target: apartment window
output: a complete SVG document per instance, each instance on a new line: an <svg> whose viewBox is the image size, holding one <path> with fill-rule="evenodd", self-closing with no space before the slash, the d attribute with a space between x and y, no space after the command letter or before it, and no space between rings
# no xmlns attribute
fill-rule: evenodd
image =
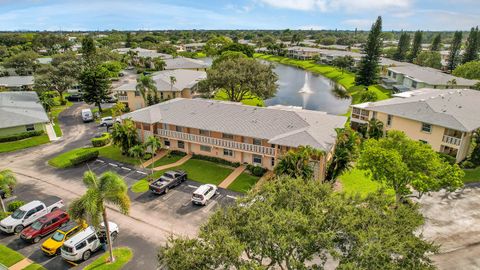
<svg viewBox="0 0 480 270"><path fill-rule="evenodd" d="M387 118L387 126L391 126L392 124L393 116L392 115L388 115Z"/></svg>
<svg viewBox="0 0 480 270"><path fill-rule="evenodd" d="M233 150L228 149L224 149L223 151L223 155L226 156L234 157L233 156Z"/></svg>
<svg viewBox="0 0 480 270"><path fill-rule="evenodd" d="M210 131L201 129L200 128L199 133L200 135L205 136L210 136Z"/></svg>
<svg viewBox="0 0 480 270"><path fill-rule="evenodd" d="M252 162L255 164L262 164L262 157L259 155L252 155Z"/></svg>
<svg viewBox="0 0 480 270"><path fill-rule="evenodd" d="M140 92L139 91L135 91L135 95L136 97L140 96Z"/></svg>
<svg viewBox="0 0 480 270"><path fill-rule="evenodd" d="M262 143L261 144L261 139L259 139L253 138L253 144L256 145L261 145Z"/></svg>
<svg viewBox="0 0 480 270"><path fill-rule="evenodd" d="M170 146L170 141L166 140L165 139L164 144L167 148L168 147Z"/></svg>
<svg viewBox="0 0 480 270"><path fill-rule="evenodd" d="M176 131L179 132L183 132L183 127L179 126L176 126Z"/></svg>
<svg viewBox="0 0 480 270"><path fill-rule="evenodd" d="M211 152L211 147L209 146L204 145L200 145L200 150L204 152Z"/></svg>
<svg viewBox="0 0 480 270"><path fill-rule="evenodd" d="M421 131L423 132L430 133L431 133L432 128L431 124L426 123L422 123Z"/></svg>
<svg viewBox="0 0 480 270"><path fill-rule="evenodd" d="M185 148L185 144L184 141L179 141L177 142L178 148L183 149Z"/></svg>
<svg viewBox="0 0 480 270"><path fill-rule="evenodd" d="M167 130L168 128L168 124L164 123L162 123L161 126L161 128Z"/></svg>
<svg viewBox="0 0 480 270"><path fill-rule="evenodd" d="M275 165L275 158L273 157L271 157L271 166L274 167Z"/></svg>
<svg viewBox="0 0 480 270"><path fill-rule="evenodd" d="M222 136L223 139L227 139L232 140L234 139L234 135L225 133L223 133Z"/></svg>
<svg viewBox="0 0 480 270"><path fill-rule="evenodd" d="M26 127L26 131L34 131L35 129L34 125L32 124L24 126Z"/></svg>

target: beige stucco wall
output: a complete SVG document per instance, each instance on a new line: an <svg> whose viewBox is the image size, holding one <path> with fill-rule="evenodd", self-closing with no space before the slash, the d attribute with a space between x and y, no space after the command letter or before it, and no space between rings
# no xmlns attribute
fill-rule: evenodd
<svg viewBox="0 0 480 270"><path fill-rule="evenodd" d="M27 132L25 124L21 126L12 127L0 129L0 136L6 136L24 132ZM44 131L45 133L45 123L38 123L33 125L36 131Z"/></svg>
<svg viewBox="0 0 480 270"><path fill-rule="evenodd" d="M131 111L137 110L141 108L145 107L145 102L142 96L135 96L135 91L126 91L127 95L127 101L123 101L121 102L127 103ZM179 97L186 98L192 98L191 89L186 88L181 91L158 91L159 98L162 99L166 99L181 98Z"/></svg>

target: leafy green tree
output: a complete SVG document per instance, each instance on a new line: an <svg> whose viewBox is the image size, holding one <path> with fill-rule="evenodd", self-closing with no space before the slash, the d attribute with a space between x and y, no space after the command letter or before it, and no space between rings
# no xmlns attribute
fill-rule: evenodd
<svg viewBox="0 0 480 270"><path fill-rule="evenodd" d="M125 47L127 48L131 48L132 46L132 37L130 32L127 32L126 37Z"/></svg>
<svg viewBox="0 0 480 270"><path fill-rule="evenodd" d="M141 75L137 80L136 90L140 93L144 100L147 105L153 105L151 104L147 104L149 103L148 96L150 96L150 103L153 102L152 95L152 93L157 91L156 85L152 77L147 75Z"/></svg>
<svg viewBox="0 0 480 270"><path fill-rule="evenodd" d="M452 166L447 162L440 158L438 154L427 144L412 140L406 137L405 133L398 131L389 131L386 137L378 140L374 139L369 139L364 143L358 164L360 169L367 170L371 176L372 180L384 183L395 191L396 201L398 205L406 196L412 195L412 189L418 192L418 197L432 191L437 191L443 188L453 191L463 186L462 180L464 173L456 164Z"/></svg>
<svg viewBox="0 0 480 270"><path fill-rule="evenodd" d="M111 83L109 77L109 72L105 68L98 66L93 66L85 69L80 75L79 81L81 90L83 91L83 100L88 104L95 104L98 108L100 113L102 110L101 103L109 98L111 94L110 87Z"/></svg>
<svg viewBox="0 0 480 270"><path fill-rule="evenodd" d="M430 49L430 51L435 52L440 51L441 47L441 34L439 33L433 38L432 43Z"/></svg>
<svg viewBox="0 0 480 270"><path fill-rule="evenodd" d="M412 49L408 57L409 62L413 62L421 51L422 49L421 45L422 45L423 34L422 31L419 30L415 32L413 40Z"/></svg>
<svg viewBox="0 0 480 270"><path fill-rule="evenodd" d="M150 151L152 158L156 155L157 151L162 148L162 144L159 138L155 136L148 136L144 144ZM151 174L153 175L154 171L153 163L152 162L151 170Z"/></svg>
<svg viewBox="0 0 480 270"><path fill-rule="evenodd" d="M39 100L45 110L49 115L50 120L51 118L51 110L56 104L51 93L52 92L41 92L39 95Z"/></svg>
<svg viewBox="0 0 480 270"><path fill-rule="evenodd" d="M224 47L234 42L230 38L223 36L217 36L212 38L207 41L204 47L204 50L208 56L214 56L220 54L220 50Z"/></svg>
<svg viewBox="0 0 480 270"><path fill-rule="evenodd" d="M124 64L118 61L109 61L102 63L100 66L107 70L108 72L109 78L117 78L124 67Z"/></svg>
<svg viewBox="0 0 480 270"><path fill-rule="evenodd" d="M332 65L337 67L341 69L343 75L345 69L350 69L352 68L354 64L354 58L348 55L346 56L339 57L335 58L332 62Z"/></svg>
<svg viewBox="0 0 480 270"><path fill-rule="evenodd" d="M232 43L231 43L222 47L218 52L219 55L223 54L224 52L231 51L240 52L249 57L253 57L254 51L253 47L250 46L246 44Z"/></svg>
<svg viewBox="0 0 480 270"><path fill-rule="evenodd" d="M323 157L325 153L321 150L315 149L310 146L301 146L294 150L290 150L281 156L281 157L274 169L275 174L279 176L282 175L287 175L291 177L297 178L301 178L306 180L310 180L314 178L314 170L313 165L317 162Z"/></svg>
<svg viewBox="0 0 480 270"><path fill-rule="evenodd" d="M95 65L97 60L96 58L97 54L97 50L95 44L95 42L90 34L89 36L84 37L82 41L82 45L81 49L82 57L87 65Z"/></svg>
<svg viewBox="0 0 480 270"><path fill-rule="evenodd" d="M477 26L476 28L472 27L468 37L467 40L466 45L465 52L462 59L462 63L465 64L465 63L478 60L478 56L480 45L480 34Z"/></svg>
<svg viewBox="0 0 480 270"><path fill-rule="evenodd" d="M442 68L441 57L440 53L435 51L424 51L419 53L417 57L415 58L414 63L421 66L431 67L433 68L440 69Z"/></svg>
<svg viewBox="0 0 480 270"><path fill-rule="evenodd" d="M177 81L176 77L174 76L170 76L170 83L171 89L169 90L173 91L173 87L174 85Z"/></svg>
<svg viewBox="0 0 480 270"><path fill-rule="evenodd" d="M275 95L277 89L276 82L278 77L273 70L273 65L269 64L264 64L252 58L243 58L228 59L220 62L207 71L207 79L200 86L199 92L211 96L218 91L224 91L229 101L233 101L238 102L256 97L263 99L269 98Z"/></svg>
<svg viewBox="0 0 480 270"><path fill-rule="evenodd" d="M480 61L471 61L473 62L468 62L464 64L457 66L453 72L452 73L453 75L464 78L478 80L480 79Z"/></svg>
<svg viewBox="0 0 480 270"><path fill-rule="evenodd" d="M212 63L212 67L215 68L218 64L218 63L228 60L239 58L247 58L247 57L244 53L236 51L223 51L220 56L215 57L215 58Z"/></svg>
<svg viewBox="0 0 480 270"><path fill-rule="evenodd" d="M133 146L129 149L128 150L129 156L138 159L139 163L142 167L143 169L143 162L146 152L145 145L141 144L138 144Z"/></svg>
<svg viewBox="0 0 480 270"><path fill-rule="evenodd" d="M34 89L41 91L56 91L59 95L60 103L65 105L64 93L69 89L76 83L79 70L79 66L74 55L70 54L66 55L57 55L53 56L51 64L42 65L35 73L35 82Z"/></svg>
<svg viewBox="0 0 480 270"><path fill-rule="evenodd" d="M365 55L361 59L358 70L355 80L356 85L370 85L374 84L378 81L379 75L379 59L381 54L382 48L381 31L382 33L382 18L379 16L376 21L372 26L370 33L369 32L367 43L365 44L364 51Z"/></svg>
<svg viewBox="0 0 480 270"><path fill-rule="evenodd" d="M117 102L112 108L111 110L112 112L112 117L117 117L121 115L125 112L126 108L126 107L125 103L121 102Z"/></svg>
<svg viewBox="0 0 480 270"><path fill-rule="evenodd" d="M367 134L368 134L368 138L377 139L379 139L383 137L384 133L384 127L382 122L374 118L373 117L370 121L369 119Z"/></svg>
<svg viewBox="0 0 480 270"><path fill-rule="evenodd" d="M326 175L326 179L330 181L335 181L338 177L351 168L353 162L358 155L359 147L361 140L359 134L353 130L349 127L345 128L337 129L336 128L337 140L334 152L332 159L328 165Z"/></svg>
<svg viewBox="0 0 480 270"><path fill-rule="evenodd" d="M211 216L206 224L201 227L198 238L171 237L167 245L161 247L158 256L160 267L173 270L186 269L261 269L265 270L282 269L324 269L327 259L333 257L338 263L337 269L434 269L434 265L428 254L436 251L437 247L423 239L416 232L423 224L424 220L418 210L418 206L402 205L392 208L390 198L380 192L371 194L365 198L345 195L334 192L329 184L320 184L314 181L305 181L288 177L281 177L272 181L268 181L257 193L249 193L234 205L217 211Z"/></svg>
<svg viewBox="0 0 480 270"><path fill-rule="evenodd" d="M122 177L115 173L110 171L104 173L98 178L91 170L84 173L83 182L87 186L87 190L85 194L71 203L69 207L69 213L72 219L77 220L89 220L93 226L98 227L103 219L105 227L110 258L110 262L114 262L115 258L113 254L113 247L107 215L106 203L107 203L119 209L121 213L128 214L130 207L130 200L127 194L128 187Z"/></svg>
<svg viewBox="0 0 480 270"><path fill-rule="evenodd" d="M0 190L4 192L6 198L7 197L11 195L11 191L15 186L17 184L17 180L15 176L12 171L7 169L2 169L4 170L0 170ZM0 195L0 201L3 212L7 211L4 204L3 198Z"/></svg>
<svg viewBox="0 0 480 270"><path fill-rule="evenodd" d="M6 59L3 64L4 67L14 69L17 74L22 76L25 75L30 75L35 72L38 65L36 61L39 56L38 54L32 51L24 51L16 54Z"/></svg>
<svg viewBox="0 0 480 270"><path fill-rule="evenodd" d="M378 100L378 95L373 91L371 91L367 88L366 88L361 92L360 97L360 102L373 102Z"/></svg>
<svg viewBox="0 0 480 270"><path fill-rule="evenodd" d="M137 132L134 122L128 119L124 119L122 124L116 122L113 126L112 135L112 143L120 148L122 152L122 154L127 155L129 149L136 145L140 143Z"/></svg>
<svg viewBox="0 0 480 270"><path fill-rule="evenodd" d="M397 47L397 51L396 52L393 56L393 59L399 61L403 61L406 59L410 46L410 37L408 33L404 32L403 32L400 37Z"/></svg>
<svg viewBox="0 0 480 270"><path fill-rule="evenodd" d="M457 30L454 34L454 36L451 44L450 49L447 67L448 67L448 70L453 71L456 67L460 60L460 51L462 43L462 32Z"/></svg>

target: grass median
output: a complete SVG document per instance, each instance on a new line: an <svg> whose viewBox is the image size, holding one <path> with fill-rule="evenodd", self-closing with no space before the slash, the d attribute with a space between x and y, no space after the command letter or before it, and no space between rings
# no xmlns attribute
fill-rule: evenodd
<svg viewBox="0 0 480 270"><path fill-rule="evenodd" d="M258 182L259 178L259 177L243 172L228 186L228 189L234 191L242 193L246 193L247 192Z"/></svg>
<svg viewBox="0 0 480 270"><path fill-rule="evenodd" d="M109 254L110 253L106 252L90 264L83 268L85 270L116 270L121 269L133 258L133 253L131 249L126 247L120 247L122 248L117 248L113 250L114 257L116 262L112 263L107 262L109 258Z"/></svg>
<svg viewBox="0 0 480 270"><path fill-rule="evenodd" d="M21 140L14 141L8 142L4 142L0 143L0 153L10 152L19 150L36 146L50 142L48 135L44 134L42 135L28 138Z"/></svg>
<svg viewBox="0 0 480 270"><path fill-rule="evenodd" d="M0 245L0 263L6 266L7 267L9 267L17 263L23 259L25 259L23 255L9 248L4 245Z"/></svg>

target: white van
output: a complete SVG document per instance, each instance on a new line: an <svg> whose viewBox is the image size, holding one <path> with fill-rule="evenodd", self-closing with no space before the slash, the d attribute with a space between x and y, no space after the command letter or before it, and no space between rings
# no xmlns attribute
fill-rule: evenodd
<svg viewBox="0 0 480 270"><path fill-rule="evenodd" d="M91 254L100 249L102 245L106 240L104 236L105 232L104 223L100 224L100 231L96 231L94 227L90 226L83 230L78 233L64 243L61 249L61 255L65 260L73 262L83 260L87 260L90 258ZM109 228L112 241L116 240L119 230L118 225L112 222L109 222Z"/></svg>
<svg viewBox="0 0 480 270"><path fill-rule="evenodd" d="M94 120L92 111L89 109L82 109L81 114L83 122L89 122Z"/></svg>
<svg viewBox="0 0 480 270"><path fill-rule="evenodd" d="M206 205L209 200L215 195L217 191L217 187L215 185L209 184L205 184L200 186L193 192L192 197L192 203L195 204Z"/></svg>

